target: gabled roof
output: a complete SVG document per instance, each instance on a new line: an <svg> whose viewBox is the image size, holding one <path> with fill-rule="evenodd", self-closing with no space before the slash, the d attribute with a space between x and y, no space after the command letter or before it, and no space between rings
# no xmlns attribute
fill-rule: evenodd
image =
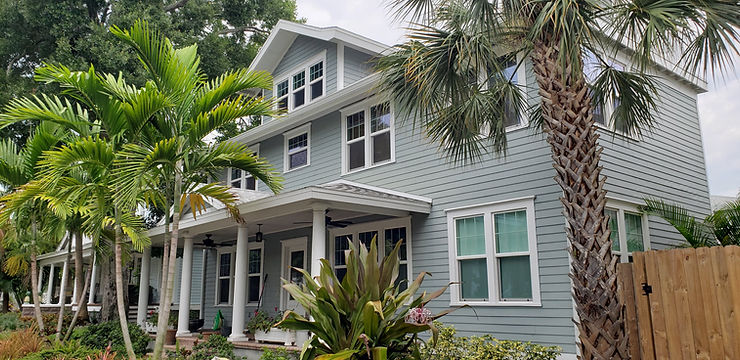
<svg viewBox="0 0 740 360"><path fill-rule="evenodd" d="M272 30L264 45L260 49L251 64L249 70L261 70L271 72L273 71L298 35L302 35L326 41L337 42L341 42L348 46L373 55L379 55L390 46L335 26L327 27L320 27L292 22L284 20L280 20Z"/></svg>

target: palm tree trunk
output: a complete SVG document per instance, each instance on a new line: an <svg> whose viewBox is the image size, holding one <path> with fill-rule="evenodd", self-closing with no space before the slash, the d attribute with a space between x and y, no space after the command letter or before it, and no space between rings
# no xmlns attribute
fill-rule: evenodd
<svg viewBox="0 0 740 360"><path fill-rule="evenodd" d="M170 234L170 251L168 263L167 280L167 288L160 298L160 313L158 321L157 333L157 337L154 350L153 359L160 359L162 356L165 336L169 317L172 298L174 287L175 268L179 233L180 205L180 200L182 184L182 178L181 173L182 161L177 161L174 179L172 222L172 230Z"/></svg>
<svg viewBox="0 0 740 360"><path fill-rule="evenodd" d="M72 234L70 234L70 238L68 239L66 259L65 260L65 264L63 268L64 274L62 274L62 280L60 284L60 307L58 317L57 325L55 335L55 340L58 342L60 339L63 326L63 322L66 304L66 293L68 281L68 274L69 264L71 260L71 254Z"/></svg>
<svg viewBox="0 0 740 360"><path fill-rule="evenodd" d="M38 278L38 274L37 257L35 249L30 253L31 261L31 276L32 298L34 306L34 312L39 330L41 332L43 332L44 328L43 318L41 313Z"/></svg>
<svg viewBox="0 0 740 360"><path fill-rule="evenodd" d="M98 286L102 300L100 314L101 321L105 322L114 320L117 316L116 303L115 278L115 266L110 262L109 253L99 262L101 275L99 287Z"/></svg>
<svg viewBox="0 0 740 360"><path fill-rule="evenodd" d="M73 317L69 327L62 341L67 341L71 335L76 325L79 318L82 318L81 313L83 308L79 306ZM92 271L92 267L88 267L85 277L84 284L82 291L82 298L85 299L90 285L92 280L91 277Z"/></svg>
<svg viewBox="0 0 740 360"><path fill-rule="evenodd" d="M83 255L83 244L82 233L78 230L74 231L75 241L75 287L78 291L78 297L75 301L78 307L78 311L77 312L82 319L87 319L88 315L87 306L87 299L84 294L80 294L79 291L84 287L85 283L83 268L84 264Z"/></svg>
<svg viewBox="0 0 740 360"><path fill-rule="evenodd" d="M117 220L116 222L114 254L115 260L115 269L116 295L118 315L125 346L129 359L136 360L136 356L133 349L128 327L127 312L125 307L124 298L123 273L122 264L122 232ZM118 209L116 209L116 217L118 221Z"/></svg>
<svg viewBox="0 0 740 360"><path fill-rule="evenodd" d="M628 359L627 340L624 329L623 310L617 296L616 257L612 257L609 225L604 210L606 203L606 192L603 188L606 178L600 174L601 168L599 164L602 147L598 146L587 87L583 78L570 76L572 66L583 67L580 63L562 67L559 61L558 38L536 43L532 58L542 100L542 116L552 153L553 165L556 171L555 179L563 191L562 203L566 220L566 231L571 259L571 277L573 285L573 296L576 308L580 353L583 359Z"/></svg>

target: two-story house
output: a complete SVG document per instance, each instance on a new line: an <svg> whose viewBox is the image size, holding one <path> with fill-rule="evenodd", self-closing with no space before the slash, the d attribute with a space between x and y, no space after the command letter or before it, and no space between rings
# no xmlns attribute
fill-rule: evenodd
<svg viewBox="0 0 740 360"><path fill-rule="evenodd" d="M274 196L264 185L237 170L226 172L223 179L241 196L240 210L246 223L238 225L216 204L195 220L188 214L183 221L182 256L179 260L174 301L181 314L198 309L208 328L220 309L235 341L242 338L246 320L259 304L263 309L291 309L298 306L281 287L281 277L298 283L302 277L290 267L305 268L316 275L320 258L327 258L340 278L346 270L343 254L351 242L357 246L378 238L381 255L402 239L401 278L408 279L423 271L434 274L423 283L424 290L433 290L455 282L445 294L430 304L433 312L464 304L471 305L442 318L464 334L489 333L498 338L561 346L567 358L576 352L565 223L559 199L562 192L554 180L549 148L543 135L528 127L526 116L512 116L508 121L508 150L505 157L490 156L470 166L452 164L439 149L406 119L395 117L393 100L376 95L377 74L373 74L373 60L389 47L337 27L323 28L283 21L274 28L250 68L270 72L275 77L271 94L286 113L232 139L245 144L283 172L285 190ZM607 183L614 252L627 262L632 251L674 246L680 237L667 224L637 210L645 196L656 196L684 205L697 215L709 213L709 196L697 109L697 94L706 90L703 81L655 68L661 74L659 112L654 131L637 140L602 128L603 162ZM150 290L156 291L160 270L149 249L141 257L138 323L144 323ZM535 94L534 77L529 64L518 71L517 81ZM164 228L150 230L154 248L162 245ZM601 108L602 124L613 109ZM187 326L180 321L178 335L187 335Z"/></svg>

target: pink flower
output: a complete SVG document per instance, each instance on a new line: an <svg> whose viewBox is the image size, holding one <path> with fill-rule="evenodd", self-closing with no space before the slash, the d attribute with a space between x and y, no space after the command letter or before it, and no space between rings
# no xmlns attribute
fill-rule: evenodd
<svg viewBox="0 0 740 360"><path fill-rule="evenodd" d="M419 325L426 325L432 322L433 318L432 319L432 314L430 310L421 306L416 308L410 309L409 312L405 318L405 320L407 323Z"/></svg>

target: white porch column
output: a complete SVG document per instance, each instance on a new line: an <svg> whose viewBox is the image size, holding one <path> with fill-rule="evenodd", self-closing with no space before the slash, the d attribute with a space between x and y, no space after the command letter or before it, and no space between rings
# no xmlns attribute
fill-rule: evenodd
<svg viewBox="0 0 740 360"><path fill-rule="evenodd" d="M248 264L248 230L246 224L239 224L237 236L234 284L233 307L231 327L232 325L232 332L228 338L232 341L245 339L243 332L245 324L245 314Z"/></svg>
<svg viewBox="0 0 740 360"><path fill-rule="evenodd" d="M139 283L139 288L136 323L143 328L145 327L149 294L149 278L151 254L151 247L146 247L143 251L142 255L140 276Z"/></svg>
<svg viewBox="0 0 740 360"><path fill-rule="evenodd" d="M52 293L54 282L54 272L55 268L54 263L50 264L50 274L48 284L47 291L45 292L44 301L46 304L50 304L52 299Z"/></svg>
<svg viewBox="0 0 740 360"><path fill-rule="evenodd" d="M189 327L189 318L192 274L193 252L193 238L191 234L186 233L184 238L183 247L183 254L181 272L180 296L178 314L178 327L176 335L179 336L185 336L190 334L188 327Z"/></svg>
<svg viewBox="0 0 740 360"><path fill-rule="evenodd" d="M96 287L97 271L96 258L96 254L93 254L92 263L91 262L92 270L91 277L90 281L88 299L88 304L90 304L94 303Z"/></svg>
<svg viewBox="0 0 740 360"><path fill-rule="evenodd" d="M312 235L311 244L311 266L310 273L312 277L320 276L320 260L326 257L326 224L325 220L326 212L326 207L322 205L316 204L313 208Z"/></svg>
<svg viewBox="0 0 740 360"><path fill-rule="evenodd" d="M58 305L62 307L65 303L66 294L65 293L65 288L67 283L68 275L68 262L65 261L65 262L62 269L62 273L59 292L59 296Z"/></svg>

